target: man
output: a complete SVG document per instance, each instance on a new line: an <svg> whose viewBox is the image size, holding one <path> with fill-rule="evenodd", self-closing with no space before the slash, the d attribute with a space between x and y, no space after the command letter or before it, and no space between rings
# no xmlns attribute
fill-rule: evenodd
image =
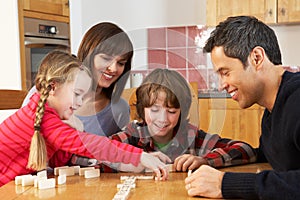
<svg viewBox="0 0 300 200"><path fill-rule="evenodd" d="M247 16L228 17L224 22L221 22L211 34L204 48L205 52L211 53L211 57L214 69L218 73L220 80L220 90L226 90L232 97L232 99L238 102L241 108L247 108L256 103L266 108L262 120L262 134L260 140L260 144L257 150L257 162L269 162L274 170L261 172L256 174L248 173L225 173L205 165L196 170L192 175L185 180L187 190L190 196L204 196L214 198L271 199L300 199L300 106L298 105L300 101L300 73L291 73L284 70L281 65L281 54L276 36L273 30L260 21L253 17Z"/></svg>

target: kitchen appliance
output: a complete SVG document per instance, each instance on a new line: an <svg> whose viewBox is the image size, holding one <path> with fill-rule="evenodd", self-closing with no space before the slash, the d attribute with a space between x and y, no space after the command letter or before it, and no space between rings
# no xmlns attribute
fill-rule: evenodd
<svg viewBox="0 0 300 200"><path fill-rule="evenodd" d="M34 84L35 77L38 71L39 66L41 61L46 54L53 50L57 49L70 50L69 24L64 22L60 22L30 18L24 17L24 32L25 36L24 38L25 48L26 70L26 83L27 89L30 89Z"/></svg>

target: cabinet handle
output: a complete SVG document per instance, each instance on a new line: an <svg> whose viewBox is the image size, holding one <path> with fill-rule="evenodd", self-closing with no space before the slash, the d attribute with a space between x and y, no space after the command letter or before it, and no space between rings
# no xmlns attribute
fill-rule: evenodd
<svg viewBox="0 0 300 200"><path fill-rule="evenodd" d="M69 0L65 3L65 6L69 7Z"/></svg>
<svg viewBox="0 0 300 200"><path fill-rule="evenodd" d="M273 13L272 9L269 9L268 14L270 16L274 15L273 14Z"/></svg>
<svg viewBox="0 0 300 200"><path fill-rule="evenodd" d="M285 8L281 8L280 11L281 15L284 16L285 16L286 11Z"/></svg>

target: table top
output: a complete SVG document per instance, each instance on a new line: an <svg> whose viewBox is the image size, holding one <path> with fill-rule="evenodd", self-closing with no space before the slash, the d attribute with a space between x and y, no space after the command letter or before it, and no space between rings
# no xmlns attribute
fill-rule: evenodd
<svg viewBox="0 0 300 200"><path fill-rule="evenodd" d="M55 188L40 190L32 186L28 186L24 187L19 185L15 185L14 180L0 188L0 199L11 200L9 199L26 200L39 198L42 199L79 199L83 200L102 199L112 199L117 192L117 184L121 183L120 177L133 175L138 176L142 174L122 173L101 173L99 178L86 179L82 176L77 175L73 176L68 176L66 184L60 185L56 184ZM130 193L128 199L132 200L139 199L183 199L205 199L203 198L197 198L189 197L185 188L184 180L187 176L187 173L183 172L174 172L170 174L168 181L142 180L136 180L136 188L133 188ZM271 169L270 165L266 163L255 163L257 164L252 164L229 167L220 169L221 171L242 172L251 172L255 173L259 171ZM152 174L144 174L148 176Z"/></svg>

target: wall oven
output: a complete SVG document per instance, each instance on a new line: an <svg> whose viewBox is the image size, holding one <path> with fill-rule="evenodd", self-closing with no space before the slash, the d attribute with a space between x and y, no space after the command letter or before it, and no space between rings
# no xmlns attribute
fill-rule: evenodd
<svg viewBox="0 0 300 200"><path fill-rule="evenodd" d="M24 39L25 45L26 72L26 86L29 90L34 84L35 77L39 66L41 61L46 54L53 50L57 49L70 50L69 29L69 24L64 22L60 22L30 18L24 17L24 31L25 35Z"/></svg>

